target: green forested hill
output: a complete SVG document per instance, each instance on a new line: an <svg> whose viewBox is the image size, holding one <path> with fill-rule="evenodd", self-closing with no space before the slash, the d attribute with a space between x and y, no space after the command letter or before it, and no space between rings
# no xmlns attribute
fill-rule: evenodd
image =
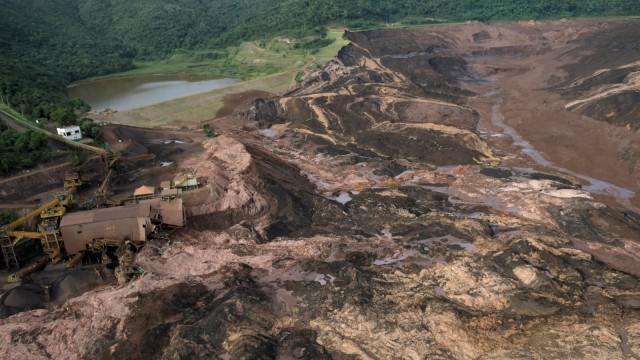
<svg viewBox="0 0 640 360"><path fill-rule="evenodd" d="M0 9L0 101L7 103L30 117L47 116L55 107L51 105L73 107L63 99L62 91L65 85L72 81L92 76L122 71L133 67L133 60L150 60L167 58L177 51L222 49L245 40L261 39L281 35L297 38L323 33L323 27L328 24L344 24L351 27L366 26L383 22L422 23L434 18L449 21L474 20L504 20L528 18L546 18L611 15L640 15L640 0L574 0L562 1L540 0L408 0L404 1L382 0L72 0L3 0Z"/></svg>
<svg viewBox="0 0 640 360"><path fill-rule="evenodd" d="M35 0L10 0L4 1L0 8L0 100L31 117L47 116L53 109L51 105L64 103L63 89L71 81L94 75L121 71L131 67L135 50L107 36L98 36L81 18L73 1L63 0L57 1Z"/></svg>

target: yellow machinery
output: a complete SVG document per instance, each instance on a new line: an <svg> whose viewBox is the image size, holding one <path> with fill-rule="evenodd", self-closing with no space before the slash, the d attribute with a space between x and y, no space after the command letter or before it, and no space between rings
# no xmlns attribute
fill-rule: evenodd
<svg viewBox="0 0 640 360"><path fill-rule="evenodd" d="M178 187L183 184L183 183L189 179L189 175L185 175L185 176L176 182L174 183L174 187Z"/></svg>
<svg viewBox="0 0 640 360"><path fill-rule="evenodd" d="M196 179L194 175L188 174L186 175L185 175L177 181L174 182L173 187L173 188L177 188L184 184L187 180L189 180Z"/></svg>
<svg viewBox="0 0 640 360"><path fill-rule="evenodd" d="M15 252L15 247L19 245L24 239L39 239L50 260L56 263L62 260L64 247L59 228L59 224L62 217L66 213L66 208L74 203L72 194L82 185L81 181L78 174L68 174L65 178L65 186L66 192L56 194L52 200L23 216L11 223L0 228L0 249L3 255L8 269L17 269L19 265ZM36 216L40 216L41 220L38 226L38 231L34 232L14 230ZM15 274L21 274L24 272L18 272ZM37 266L33 271L37 270Z"/></svg>
<svg viewBox="0 0 640 360"><path fill-rule="evenodd" d="M80 177L77 173L69 173L65 175L64 184L65 192L56 194L55 198L11 223L0 228L0 247L8 269L16 269L20 266L14 250L24 239L39 239L45 252L49 255L50 260L56 263L62 260L64 253L64 246L59 227L60 222L68 207L74 204L73 194L77 192L82 184ZM91 150L103 156L108 169L108 173L100 187L96 192L96 196L103 204L112 205L118 205L118 203L109 199L107 193L110 180L117 164L156 158L154 154L146 154L123 158L118 158L113 155L109 155L101 149L93 148ZM38 216L42 219L36 232L14 230L23 225L29 220Z"/></svg>
<svg viewBox="0 0 640 360"><path fill-rule="evenodd" d="M64 183L64 187L67 192L75 192L82 184L78 173L67 173L65 177Z"/></svg>
<svg viewBox="0 0 640 360"><path fill-rule="evenodd" d="M20 282L23 278L32 273L45 267L49 260L45 259L28 265L22 268L11 274L7 278L7 282Z"/></svg>
<svg viewBox="0 0 640 360"><path fill-rule="evenodd" d="M49 209L59 204L60 200L58 198L54 198L54 199L36 209L32 211L26 215L16 220L11 223L0 228L0 235L4 233L5 230L11 230L22 225L31 219L41 214L45 210Z"/></svg>
<svg viewBox="0 0 640 360"><path fill-rule="evenodd" d="M23 239L40 239L43 247L52 261L57 262L61 260L64 252L63 244L58 225L67 208L73 204L73 194L78 190L82 183L77 172L66 175L64 183L65 193L56 195L54 199L5 226L0 227L0 249L4 257L8 269L17 269L19 265L15 252L15 247L20 244ZM117 164L122 163L156 158L154 154L146 154L124 158L119 158L104 149L69 140L46 131L24 121L0 109L0 116L16 123L21 126L44 134L69 146L92 152L100 156L109 173L99 190L99 197L105 199L104 203L109 203L106 194L111 171ZM16 229L37 216L41 216L42 220L38 227L38 232L16 231ZM18 280L27 274L37 270L39 266L30 265L12 275L13 281Z"/></svg>

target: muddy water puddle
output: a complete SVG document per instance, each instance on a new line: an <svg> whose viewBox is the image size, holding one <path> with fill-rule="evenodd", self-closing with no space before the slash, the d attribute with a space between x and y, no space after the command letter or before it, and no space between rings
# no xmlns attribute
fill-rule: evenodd
<svg viewBox="0 0 640 360"><path fill-rule="evenodd" d="M325 193L324 195L327 199L335 201L343 205L344 205L353 200L349 192L343 191L336 195L334 195L331 193Z"/></svg>
<svg viewBox="0 0 640 360"><path fill-rule="evenodd" d="M317 282L321 285L324 286L328 284L332 284L335 279L332 275L308 271L304 271L298 264L294 266L283 270L279 269L275 270L270 274L263 277L258 281L261 283L270 283L280 281L295 281L299 282L302 281Z"/></svg>
<svg viewBox="0 0 640 360"><path fill-rule="evenodd" d="M423 267L432 267L438 264L446 264L445 258L443 252L450 250L475 252L478 249L474 245L456 237L451 235L444 236L408 242L409 248L393 254L393 255L375 260L372 264L377 266L392 265L400 267L405 267L411 265L417 265ZM394 238L390 231L386 230L382 232L386 238L390 240Z"/></svg>
<svg viewBox="0 0 640 360"><path fill-rule="evenodd" d="M268 128L270 129L261 129L257 132L264 136L270 138L274 138L279 135L281 134L280 130L272 128Z"/></svg>
<svg viewBox="0 0 640 360"><path fill-rule="evenodd" d="M639 211L631 203L631 199L635 196L635 192L625 188L597 179L584 175L554 164L547 160L543 154L535 148L527 141L512 127L506 123L500 109L501 99L496 97L505 90L493 87L479 97L493 103L491 107L491 115L486 126L481 126L482 137L487 138L499 138L507 136L511 138L512 144L520 148L520 153L531 159L537 164L543 167L561 172L582 180L588 184L582 188L588 192L612 197L621 205L634 210ZM500 131L491 130L491 127L499 130ZM497 80L492 77L491 81Z"/></svg>

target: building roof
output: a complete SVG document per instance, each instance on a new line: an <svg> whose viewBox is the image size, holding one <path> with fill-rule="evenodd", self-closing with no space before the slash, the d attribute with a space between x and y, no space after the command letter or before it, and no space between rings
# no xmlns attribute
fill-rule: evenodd
<svg viewBox="0 0 640 360"><path fill-rule="evenodd" d="M142 204L115 207L78 212L69 213L63 216L60 226L61 227L100 222L129 218L150 217L150 208L149 204Z"/></svg>
<svg viewBox="0 0 640 360"><path fill-rule="evenodd" d="M170 188L171 186L171 181L163 181L160 183L160 187L164 189L166 188Z"/></svg>
<svg viewBox="0 0 640 360"><path fill-rule="evenodd" d="M132 195L137 196L153 195L155 194L155 190L153 187L147 186L142 186L140 187L135 189L134 194Z"/></svg>
<svg viewBox="0 0 640 360"><path fill-rule="evenodd" d="M72 126L60 127L55 128L58 130L66 130L64 131L80 129L80 127L76 125L70 125Z"/></svg>
<svg viewBox="0 0 640 360"><path fill-rule="evenodd" d="M161 196L166 196L179 195L183 192L182 191L181 189L165 189L161 191Z"/></svg>
<svg viewBox="0 0 640 360"><path fill-rule="evenodd" d="M189 178L185 179L182 177L177 177L174 181L174 185L181 188L184 187L193 187L198 185L197 179L195 177L193 178ZM181 185L177 185L177 184L182 181Z"/></svg>

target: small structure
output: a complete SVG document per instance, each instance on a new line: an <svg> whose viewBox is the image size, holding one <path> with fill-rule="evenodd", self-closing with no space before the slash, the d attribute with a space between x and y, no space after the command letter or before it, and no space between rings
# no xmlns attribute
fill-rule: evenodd
<svg viewBox="0 0 640 360"><path fill-rule="evenodd" d="M161 226L178 227L184 227L186 222L182 196L182 189L173 187L171 181L162 181L159 194L154 188L147 186L141 186L135 190L133 196L127 199L125 203L128 205L143 204L147 204L150 208L150 217L152 224Z"/></svg>
<svg viewBox="0 0 640 360"><path fill-rule="evenodd" d="M154 198L155 196L155 190L153 187L147 186L142 186L140 187L135 189L134 193L133 194L133 200Z"/></svg>
<svg viewBox="0 0 640 360"><path fill-rule="evenodd" d="M184 190L192 189L196 188L200 185L199 184L196 177L192 175L188 174L188 175L179 176L174 179L172 188L178 188Z"/></svg>
<svg viewBox="0 0 640 360"><path fill-rule="evenodd" d="M165 190L170 189L172 188L171 181L162 181L160 184L160 186L161 190Z"/></svg>
<svg viewBox="0 0 640 360"><path fill-rule="evenodd" d="M134 243L141 243L146 241L148 236L154 229L150 219L150 204L141 203L133 205L91 210L66 214L62 219L60 226L67 254L71 256L85 250L96 241L112 245L130 241Z"/></svg>
<svg viewBox="0 0 640 360"><path fill-rule="evenodd" d="M81 130L79 126L69 126L67 127L57 128L57 134L67 139L72 140L78 140L82 139L82 135Z"/></svg>
<svg viewBox="0 0 640 360"><path fill-rule="evenodd" d="M177 227L181 227L185 226L185 216L181 190L179 189L162 190L161 196L160 209L161 222L164 224Z"/></svg>
<svg viewBox="0 0 640 360"><path fill-rule="evenodd" d="M152 198L131 198L130 203L148 204L150 207L150 215L151 221L155 224L159 224L174 227L183 227L185 224L185 216L181 189L165 189L159 194Z"/></svg>

